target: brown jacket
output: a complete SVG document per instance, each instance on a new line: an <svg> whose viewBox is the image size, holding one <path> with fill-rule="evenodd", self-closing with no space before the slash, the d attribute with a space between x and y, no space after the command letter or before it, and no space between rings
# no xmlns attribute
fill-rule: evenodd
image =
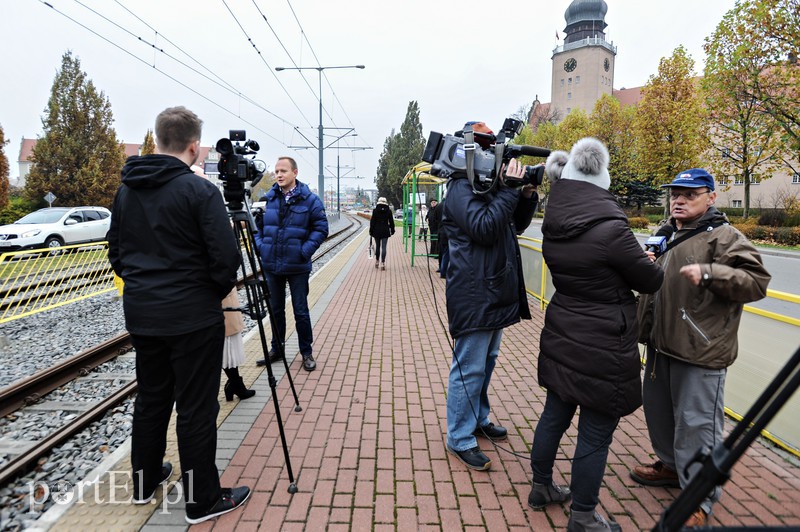
<svg viewBox="0 0 800 532"><path fill-rule="evenodd" d="M640 325L639 341L653 347L656 351L701 367L722 368L730 366L738 355L738 329L744 304L764 298L771 277L764 267L760 255L753 245L734 227L726 224L690 237L659 257L657 261L665 271L664 282L660 290L654 294L641 294L636 315ZM679 273L681 266L698 263L703 273L711 275L709 280L696 287ZM712 206L700 220L676 233L676 239L698 226L728 220ZM671 218L668 223L675 224Z"/></svg>
<svg viewBox="0 0 800 532"><path fill-rule="evenodd" d="M226 337L239 333L244 330L244 322L241 312L237 311L224 311L225 335ZM222 307L233 307L237 308L241 306L236 287L234 287L231 291L222 301Z"/></svg>

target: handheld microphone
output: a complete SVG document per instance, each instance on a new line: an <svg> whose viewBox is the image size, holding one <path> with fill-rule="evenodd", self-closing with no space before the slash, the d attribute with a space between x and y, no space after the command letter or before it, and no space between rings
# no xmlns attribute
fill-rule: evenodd
<svg viewBox="0 0 800 532"><path fill-rule="evenodd" d="M644 245L646 250L654 253L657 258L666 251L668 241L674 232L674 227L670 224L665 224L656 232L657 233L646 240Z"/></svg>

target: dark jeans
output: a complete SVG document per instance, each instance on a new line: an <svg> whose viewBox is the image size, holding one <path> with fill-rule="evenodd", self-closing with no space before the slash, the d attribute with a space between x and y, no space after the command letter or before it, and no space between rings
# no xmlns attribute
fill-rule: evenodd
<svg viewBox="0 0 800 532"><path fill-rule="evenodd" d="M609 448L619 419L582 406L579 415L577 444L573 458L570 487L573 495L572 509L585 512L594 510L599 500L599 492L605 470ZM578 406L562 401L553 391L548 391L544 410L536 426L531 453L531 461L534 483L549 484L552 480L553 465L561 438L569 426Z"/></svg>
<svg viewBox="0 0 800 532"><path fill-rule="evenodd" d="M449 247L446 240L442 242L440 247L439 262L440 267L439 268L441 278L446 278L446 274L449 263Z"/></svg>
<svg viewBox="0 0 800 532"><path fill-rule="evenodd" d="M174 403L177 411L176 429L187 511L195 513L207 510L221 495L218 469L215 464L217 435L216 420L219 410L218 398L224 338L224 325L221 317L218 324L182 335L155 337L130 334L136 353L136 375L139 387L134 406L131 461L135 479L141 479L136 496L148 496L161 480L161 468L166 448L167 430Z"/></svg>
<svg viewBox="0 0 800 532"><path fill-rule="evenodd" d="M270 304L279 336L272 338L272 349L277 350L278 342L285 343L286 331L286 315L285 311L286 285L288 284L290 291L300 352L303 357L312 355L312 349L313 335L308 304L307 300L309 291L309 273L304 273L288 275L281 275L264 272L270 293Z"/></svg>
<svg viewBox="0 0 800 532"><path fill-rule="evenodd" d="M388 244L388 237L384 238L375 238L375 255L376 263L379 259L381 262L385 262Z"/></svg>

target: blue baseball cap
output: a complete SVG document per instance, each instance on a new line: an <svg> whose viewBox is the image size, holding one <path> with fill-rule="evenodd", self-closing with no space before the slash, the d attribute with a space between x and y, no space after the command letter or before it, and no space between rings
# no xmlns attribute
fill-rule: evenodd
<svg viewBox="0 0 800 532"><path fill-rule="evenodd" d="M675 187L692 188L697 188L706 187L712 192L715 188L713 176L704 169L700 168L694 168L680 172L671 183L662 185L661 188Z"/></svg>

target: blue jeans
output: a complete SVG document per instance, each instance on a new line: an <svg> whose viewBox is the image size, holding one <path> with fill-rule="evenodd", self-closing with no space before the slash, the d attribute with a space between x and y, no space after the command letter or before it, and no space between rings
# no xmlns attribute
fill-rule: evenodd
<svg viewBox="0 0 800 532"><path fill-rule="evenodd" d="M488 389L497 358L502 337L502 329L491 331L481 331L466 334L455 339L455 346L449 378L447 397L447 422L448 426L447 445L454 450L463 451L477 446L477 441L473 433L478 426L484 426L489 423L490 407L488 397Z"/></svg>
<svg viewBox="0 0 800 532"><path fill-rule="evenodd" d="M602 482L607 460L608 452L619 418L609 416L581 405L578 426L578 439L572 463L571 480L571 488L573 499L571 506L573 510L585 512L594 510L599 500L599 492ZM554 393L548 390L544 410L536 426L531 453L531 462L534 482L549 485L552 481L553 465L561 438L569 426L578 406L564 402Z"/></svg>
<svg viewBox="0 0 800 532"><path fill-rule="evenodd" d="M285 343L286 332L285 293L287 282L290 290L300 352L303 357L312 355L312 349L313 335L307 299L309 291L309 273L304 273L288 275L281 275L265 272L265 276L270 293L270 304L275 324L278 332L277 337L273 335L271 348L277 352L278 342Z"/></svg>

